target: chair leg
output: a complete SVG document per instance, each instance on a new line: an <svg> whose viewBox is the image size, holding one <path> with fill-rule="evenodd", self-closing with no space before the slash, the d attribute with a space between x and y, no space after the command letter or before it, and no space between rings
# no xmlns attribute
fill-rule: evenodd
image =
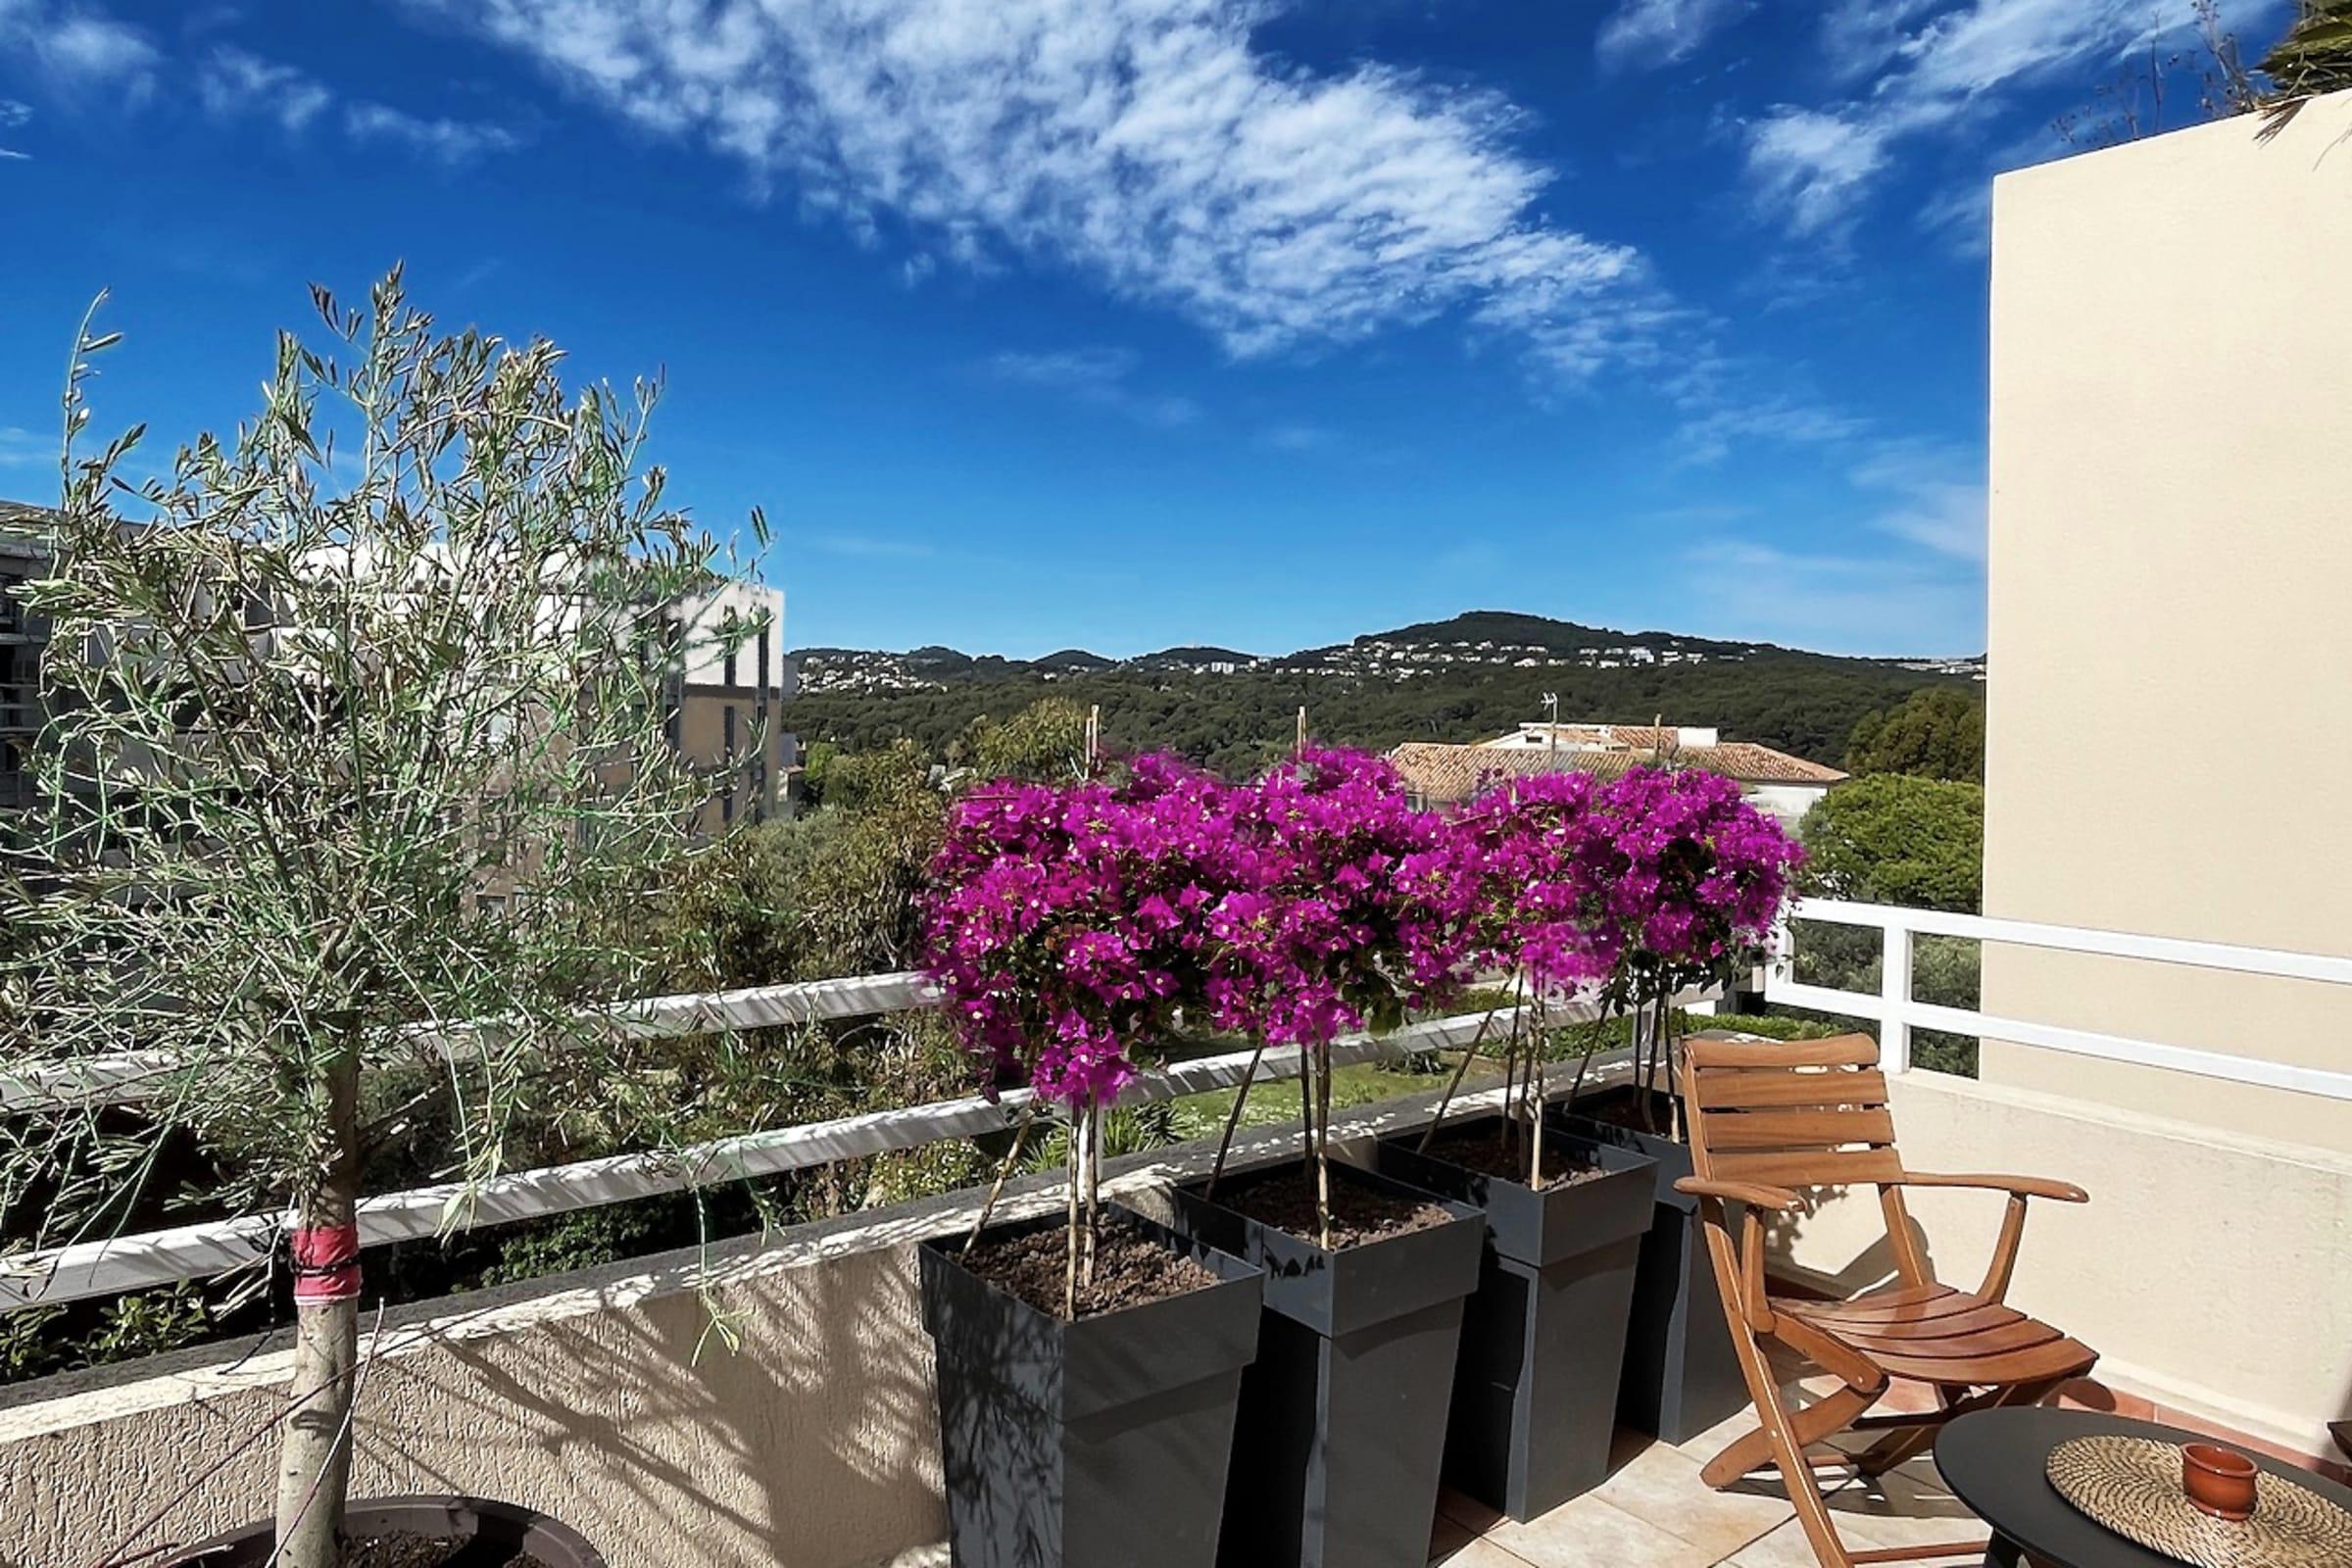
<svg viewBox="0 0 2352 1568"><path fill-rule="evenodd" d="M1734 1443L1701 1472L1710 1485L1724 1487L1767 1456L1779 1467L1798 1521L1822 1568L1855 1568L1855 1562L1838 1536L1803 1449L1813 1433L1839 1429L1875 1401L1885 1390L1865 1394L1846 1385L1793 1417L1785 1409L1779 1385L1754 1334L1735 1319L1733 1326L1734 1348L1761 1421L1759 1431ZM1722 1481L1714 1478L1750 1452L1757 1457Z"/></svg>
<svg viewBox="0 0 2352 1568"><path fill-rule="evenodd" d="M1898 1428L1853 1457L1857 1474L1866 1477L1876 1477L1905 1462L1929 1446L1944 1421L1968 1407L1966 1386L1937 1385L1940 1414L1924 1425Z"/></svg>
<svg viewBox="0 0 2352 1568"><path fill-rule="evenodd" d="M1862 1476L1877 1477L1900 1465L1928 1447L1943 1424L1957 1415L1999 1406L2034 1404L2067 1380L2054 1378L2037 1382L2005 1386L1971 1397L1961 1397L1962 1391L1944 1385L1937 1388L1942 1410L1919 1426L1897 1429L1854 1457L1856 1469Z"/></svg>
<svg viewBox="0 0 2352 1568"><path fill-rule="evenodd" d="M1792 1437L1799 1450L1846 1428L1882 1396L1842 1386L1821 1400L1788 1417ZM1701 1480L1716 1491L1729 1487L1772 1458L1772 1440L1768 1427L1761 1425L1728 1446L1702 1467ZM1811 1465L1801 1467L1809 1477Z"/></svg>

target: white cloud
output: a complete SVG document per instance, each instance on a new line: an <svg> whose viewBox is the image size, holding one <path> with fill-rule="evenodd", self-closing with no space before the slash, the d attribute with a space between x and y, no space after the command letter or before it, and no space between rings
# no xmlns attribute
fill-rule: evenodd
<svg viewBox="0 0 2352 1568"><path fill-rule="evenodd" d="M519 136L500 125L439 118L421 117L378 103L360 101L349 104L344 113L344 127L355 139L398 142L450 164L465 163L484 153L509 151L521 144Z"/></svg>
<svg viewBox="0 0 2352 1568"><path fill-rule="evenodd" d="M1775 393L1744 396L1727 389L1710 395L1677 427L1677 440L1687 461L1701 463L1720 461L1739 441L1756 439L1798 444L1834 443L1860 435L1865 428L1861 420L1831 407L1791 394Z"/></svg>
<svg viewBox="0 0 2352 1568"><path fill-rule="evenodd" d="M1522 117L1504 100L1372 64L1316 75L1252 51L1250 28L1267 10L1258 0L819 0L790 5L741 0L409 0L529 55L575 92L660 134L698 138L739 159L760 178L790 177L807 205L861 234L900 225L919 246L969 266L1014 255L1073 267L1120 294L1169 307L1202 323L1239 356L1352 339L1454 310L1518 338L1545 363L1571 373L1645 342L1653 313L1636 254L1546 220L1537 208L1551 172L1512 148Z"/></svg>
<svg viewBox="0 0 2352 1568"><path fill-rule="evenodd" d="M1091 348L1036 353L1009 351L999 353L988 362L991 373L1001 379L1046 387L1094 389L1114 385L1124 380L1135 368L1136 357L1124 348Z"/></svg>
<svg viewBox="0 0 2352 1568"><path fill-rule="evenodd" d="M1287 422L1274 425L1261 432L1257 439L1260 445L1274 451L1299 453L1326 447L1335 440L1335 433L1326 427L1302 422Z"/></svg>
<svg viewBox="0 0 2352 1568"><path fill-rule="evenodd" d="M1908 25L1921 14L1934 9L1941 0L1836 0L1822 15L1820 33L1824 55L1834 74L1844 81L1872 74L1892 59L1905 43Z"/></svg>
<svg viewBox="0 0 2352 1568"><path fill-rule="evenodd" d="M198 100L209 114L221 119L260 114L275 120L289 134L298 133L330 105L332 92L292 66L270 61L233 46L217 46L197 71L196 81Z"/></svg>
<svg viewBox="0 0 2352 1568"><path fill-rule="evenodd" d="M1921 206L1916 216L1916 224L1925 232L1941 237L1962 255L1983 258L1990 252L1990 209L1991 187L1989 179L1980 178L1949 185Z"/></svg>
<svg viewBox="0 0 2352 1568"><path fill-rule="evenodd" d="M834 532L798 540L823 553L854 560L928 560L936 555L936 549L927 542L900 539L871 534Z"/></svg>
<svg viewBox="0 0 2352 1568"><path fill-rule="evenodd" d="M1838 236L1850 221L1902 140L1945 127L2005 102L2018 91L2132 53L2156 39L2195 27L2195 9L2185 0L1977 0L1941 7L1932 0L1841 0L1823 13L1823 49L1835 76L1862 84L1855 97L1826 106L1783 106L1747 125L1746 173L1758 203L1796 234ZM2223 0L2224 19L2260 9L2270 0Z"/></svg>
<svg viewBox="0 0 2352 1568"><path fill-rule="evenodd" d="M1746 14L1753 0L1624 0L1602 24L1596 39L1596 54L1607 69L1647 69L1680 62L1690 57L1714 33Z"/></svg>
<svg viewBox="0 0 2352 1568"><path fill-rule="evenodd" d="M1806 235L1834 229L1843 222L1858 192L1886 165L1888 132L1862 114L1781 106L1750 126L1744 163L1750 187L1761 204L1782 216L1793 232Z"/></svg>
<svg viewBox="0 0 2352 1568"><path fill-rule="evenodd" d="M142 97L152 88L161 54L143 31L79 3L53 4L48 0L0 0L0 51L14 49L28 55L40 73L55 86L70 91L100 87L120 88L128 97Z"/></svg>
<svg viewBox="0 0 2352 1568"><path fill-rule="evenodd" d="M44 462L53 463L57 461L59 449L57 436L36 436L33 432L16 426L0 426L0 467L30 466Z"/></svg>
<svg viewBox="0 0 2352 1568"><path fill-rule="evenodd" d="M1881 445L1853 469L1849 478L1861 490L1886 493L1893 505L1870 520L1873 527L1945 557L1982 566L1987 556L1986 490L1980 462L1951 449L1925 443L1890 442Z"/></svg>
<svg viewBox="0 0 2352 1568"><path fill-rule="evenodd" d="M1791 551L1756 541L1717 540L1694 548L1684 557L1684 601L1697 607L1712 634L1754 638L1825 651L1866 655L1953 657L1981 653L1985 643L1983 578L1951 564Z"/></svg>
<svg viewBox="0 0 2352 1568"><path fill-rule="evenodd" d="M85 5L53 6L49 0L0 0L0 53L14 47L26 53L55 81L70 85L120 84L134 100L148 97L160 71L169 66L184 70L202 111L217 120L259 119L273 122L291 136L319 122L336 101L335 91L304 71L231 44L215 44L193 66L171 60L143 32ZM504 126L415 114L375 102L356 100L345 105L340 119L344 131L355 140L397 142L452 165L520 145L521 138ZM25 122L32 110L15 100L0 100L0 131ZM208 31L221 17L199 18ZM0 157L24 157L0 148Z"/></svg>
<svg viewBox="0 0 2352 1568"><path fill-rule="evenodd" d="M1138 363L1132 352L1120 348L1091 347L1040 353L1003 352L988 360L986 373L1002 381L1063 392L1087 404L1115 411L1141 423L1171 430L1198 421L1201 411L1194 401L1183 396L1147 393L1135 388L1131 379Z"/></svg>

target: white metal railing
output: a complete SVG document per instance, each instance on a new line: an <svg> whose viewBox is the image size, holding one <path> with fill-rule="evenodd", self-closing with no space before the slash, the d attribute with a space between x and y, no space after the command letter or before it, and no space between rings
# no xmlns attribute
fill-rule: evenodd
<svg viewBox="0 0 2352 1568"><path fill-rule="evenodd" d="M2351 1101L2352 1074L2143 1041L1920 1002L1912 997L1914 939L1933 935L2352 986L2352 959L1839 901L1802 900L1788 918L1874 928L1883 933L1883 983L1875 996L1797 982L1794 937L1784 923L1764 982L1767 1002L1878 1021L1886 1069L1908 1070L1912 1030L1929 1028ZM362 1239L368 1246L540 1217L981 1134L1009 1126L1031 1098L1014 1090L994 1101L973 1097L730 1137L678 1149L630 1153L372 1197L361 1205ZM219 1275L270 1257L283 1218L206 1223L83 1243L0 1263L0 1312ZM632 1035L681 1035L883 1014L936 1005L939 994L921 975L906 972L639 1000L583 1013ZM0 1076L0 1112L26 1114L68 1101L132 1103L153 1094L182 1063L166 1052L26 1067ZM1348 1036L1334 1046L1335 1060L1348 1064L1462 1046L1508 1008L1420 1022L1383 1037ZM1185 1061L1139 1077L1123 1098L1133 1102L1236 1086L1249 1065L1247 1051ZM419 1053L463 1056L476 1025L416 1029ZM1268 1051L1257 1076L1277 1082L1299 1074L1298 1051ZM1556 1026L1593 1017L1592 1003L1554 1004L1545 1019Z"/></svg>
<svg viewBox="0 0 2352 1568"><path fill-rule="evenodd" d="M663 996L581 1010L579 1018L602 1021L622 1034L638 1037L687 1036L728 1028L753 1029L872 1015L926 1006L937 1001L937 990L919 972L904 971L712 992ZM183 1058L173 1052L152 1051L116 1054L22 1067L0 1075L0 1113L29 1111L66 1102L86 1104L132 1103L159 1094ZM483 1024L417 1025L407 1032L419 1054L464 1057Z"/></svg>
<svg viewBox="0 0 2352 1568"><path fill-rule="evenodd" d="M1014 1089L993 1101L976 1096L724 1138L683 1148L622 1154L502 1175L469 1185L444 1184L368 1198L359 1207L362 1243L370 1246L540 1217L922 1146L1007 1128L1034 1097ZM211 1222L80 1243L0 1263L0 1313L219 1275L269 1259L290 1216ZM899 1012L937 1004L940 994L923 976L906 972L624 1003L590 1014L644 1033L677 1035ZM111 1068L88 1082L58 1077L74 1069L49 1067L0 1080L0 1104L52 1104L60 1093L87 1092L108 1102L139 1099L177 1062L158 1055L110 1059ZM1350 1064L1461 1047L1520 1010L1504 1007L1414 1023L1383 1036L1345 1035L1331 1047L1335 1063ZM1190 1060L1140 1075L1120 1098L1127 1104L1237 1086L1247 1072L1251 1053L1242 1051ZM1581 1001L1525 1009L1551 1027L1588 1021L1599 1011L1595 1003ZM1294 1048L1266 1051L1256 1079L1272 1083L1298 1076L1301 1053ZM433 1049L461 1049L466 1030L419 1035ZM1690 993L1678 1001L1698 1003L1720 993Z"/></svg>
<svg viewBox="0 0 2352 1568"><path fill-rule="evenodd" d="M1925 1028L2016 1042L2054 1051L2336 1099L2352 1101L2352 1073L2146 1041L1920 1002L1912 997L1915 938L1930 935L2352 987L2352 957L2282 951L1860 903L1808 899L1795 902L1776 936L1763 994L1768 1003L1871 1019L1880 1024L1881 1062L1889 1073L1908 1070L1912 1030ZM1796 945L1789 923L1813 921L1878 929L1883 934L1882 985L1876 996L1796 981Z"/></svg>

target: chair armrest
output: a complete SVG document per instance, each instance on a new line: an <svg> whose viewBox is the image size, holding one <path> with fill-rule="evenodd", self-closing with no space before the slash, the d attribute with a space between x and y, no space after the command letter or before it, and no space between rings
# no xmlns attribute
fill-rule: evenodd
<svg viewBox="0 0 2352 1568"><path fill-rule="evenodd" d="M1802 1200L1795 1192L1783 1188L1748 1182L1716 1180L1687 1176L1676 1181L1674 1190L1687 1196L1715 1199L1742 1203L1755 1207L1791 1211L1801 1206Z"/></svg>
<svg viewBox="0 0 2352 1568"><path fill-rule="evenodd" d="M2039 1197L2067 1202L2086 1202L2089 1194L2074 1184L2054 1179L1995 1174L1936 1174L1906 1171L1898 1185L1924 1187L1966 1188L2004 1192L2016 1197Z"/></svg>

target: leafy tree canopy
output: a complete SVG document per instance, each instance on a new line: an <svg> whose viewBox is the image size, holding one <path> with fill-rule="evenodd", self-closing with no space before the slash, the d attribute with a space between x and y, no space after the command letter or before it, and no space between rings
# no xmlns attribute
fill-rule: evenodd
<svg viewBox="0 0 2352 1568"><path fill-rule="evenodd" d="M1915 692L1893 709L1869 711L1855 725L1849 739L1845 766L1853 774L1900 773L1933 779L1982 781L1984 775L1985 708L1984 702L1962 688L1932 686Z"/></svg>
<svg viewBox="0 0 2352 1568"><path fill-rule="evenodd" d="M1978 912L1982 903L1984 790L1979 784L1887 773L1861 777L1832 791L1806 814L1799 831L1809 856L1804 870L1805 891L1812 895L1962 912Z"/></svg>

